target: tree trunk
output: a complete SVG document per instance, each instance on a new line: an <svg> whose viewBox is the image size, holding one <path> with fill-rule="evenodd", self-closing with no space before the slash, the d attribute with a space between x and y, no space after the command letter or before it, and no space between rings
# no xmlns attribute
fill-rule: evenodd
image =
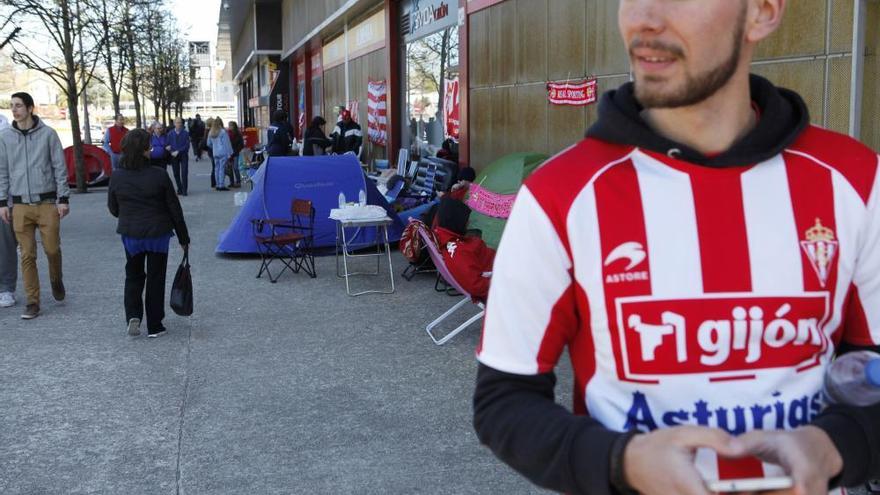
<svg viewBox="0 0 880 495"><path fill-rule="evenodd" d="M143 121L139 93L139 86L136 60L136 55L134 39L130 19L126 24L127 56L128 56L129 68L131 83L131 89L136 116L136 127L143 127Z"/></svg>
<svg viewBox="0 0 880 495"><path fill-rule="evenodd" d="M114 112L114 121L117 115L121 115L121 106L120 101L121 97L118 91L115 90L111 91L112 95Z"/></svg>
<svg viewBox="0 0 880 495"><path fill-rule="evenodd" d="M75 163L76 187L77 192L83 193L87 192L87 182L83 150L83 145L80 133L80 123L77 105L78 93L72 36L71 13L67 1L61 0L62 13L64 17L62 22L64 41L63 49L67 79L66 92L69 116L71 122Z"/></svg>

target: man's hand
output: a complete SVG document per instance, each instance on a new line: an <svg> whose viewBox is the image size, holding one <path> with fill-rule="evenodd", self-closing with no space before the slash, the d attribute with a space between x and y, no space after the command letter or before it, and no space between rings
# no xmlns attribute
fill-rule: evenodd
<svg viewBox="0 0 880 495"><path fill-rule="evenodd" d="M0 208L0 219L3 223L10 224L11 220L10 215L10 210L8 206L3 206L1 207Z"/></svg>
<svg viewBox="0 0 880 495"><path fill-rule="evenodd" d="M735 438L731 443L731 447L735 452L734 457L749 455L755 456L764 461L782 466L794 482L794 487L789 490L774 492L762 492L762 495L826 495L829 490L829 481L840 473L843 467L842 457L828 435L822 430L814 426L804 426L791 431L771 431L755 430Z"/></svg>
<svg viewBox="0 0 880 495"><path fill-rule="evenodd" d="M60 203L56 205L60 220L61 219L62 219L69 214L69 204L64 203Z"/></svg>
<svg viewBox="0 0 880 495"><path fill-rule="evenodd" d="M702 477L695 466L694 457L698 448L710 448L725 457L734 456L738 451L733 451L730 446L733 437L721 429L693 426L679 426L634 436L627 445L624 454L623 468L627 484L642 495L666 495L670 494L687 495L710 495Z"/></svg>

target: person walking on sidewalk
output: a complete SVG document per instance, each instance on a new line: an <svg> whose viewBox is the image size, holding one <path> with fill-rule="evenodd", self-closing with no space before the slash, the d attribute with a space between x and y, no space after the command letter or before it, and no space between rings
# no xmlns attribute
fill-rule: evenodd
<svg viewBox="0 0 880 495"><path fill-rule="evenodd" d="M184 126L182 118L178 117L174 121L175 128L167 134L166 140L167 144L166 149L170 154L170 158L178 194L186 197L188 189L188 160L190 144L190 137Z"/></svg>
<svg viewBox="0 0 880 495"><path fill-rule="evenodd" d="M104 151L110 156L111 160L112 170L114 171L119 167L118 162L121 151L121 142L128 130L124 125L125 119L121 114L116 116L114 125L107 128L105 132L104 138L102 143Z"/></svg>
<svg viewBox="0 0 880 495"><path fill-rule="evenodd" d="M203 150L201 145L205 134L205 124L201 119L200 114L196 114L194 119L191 124L189 130L189 134L196 162L201 160Z"/></svg>
<svg viewBox="0 0 880 495"><path fill-rule="evenodd" d="M216 188L217 191L226 191L230 190L225 186L225 168L233 153L232 146L228 135L224 128L222 120L218 117L213 119L210 132L208 134L208 145L212 152L214 163L214 172Z"/></svg>
<svg viewBox="0 0 880 495"><path fill-rule="evenodd" d="M157 337L167 330L163 325L165 281L170 240L175 232L184 251L189 249L190 240L182 209L170 178L164 169L149 165L151 138L145 130L137 129L130 132L122 142L123 151L120 161L120 170L112 176L108 192L108 209L113 216L118 218L117 233L121 234L126 256L124 299L125 316L129 335L136 336L140 334L140 324L143 319L145 308L148 337Z"/></svg>
<svg viewBox="0 0 880 495"><path fill-rule="evenodd" d="M168 164L168 159L170 155L167 149L167 137L165 134L163 124L155 120L150 126L151 138L151 145L149 158L150 165L164 169L166 169Z"/></svg>
<svg viewBox="0 0 880 495"><path fill-rule="evenodd" d="M231 142L233 153L231 157L231 162L232 166L227 169L228 175L231 182L231 187L236 188L241 188L241 174L239 169L238 162L241 150L244 148L244 139L236 122L230 121L228 125L227 133Z"/></svg>
<svg viewBox="0 0 880 495"><path fill-rule="evenodd" d="M14 121L11 127L0 130L0 213L0 220L8 225L11 220L17 241L21 248L21 267L27 302L22 318L28 320L35 318L40 314L40 287L36 261L36 231L39 227L42 245L48 261L50 282L54 299L59 302L65 299L66 293L62 278L62 255L60 245L60 222L69 212L69 189L62 145L56 131L48 126L34 114L34 100L28 93L19 92L12 95L11 105ZM10 197L15 205L11 212L7 202Z"/></svg>

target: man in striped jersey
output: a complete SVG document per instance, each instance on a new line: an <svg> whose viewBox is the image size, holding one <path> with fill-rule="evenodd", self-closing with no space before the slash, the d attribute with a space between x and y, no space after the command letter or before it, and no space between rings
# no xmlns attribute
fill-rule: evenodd
<svg viewBox="0 0 880 495"><path fill-rule="evenodd" d="M827 404L821 392L823 374L834 354L880 345L880 192L877 154L850 138L812 126L802 98L748 72L756 45L778 28L786 0L619 0L619 27L630 54L634 81L603 95L598 120L585 139L547 162L520 190L496 258L483 335L477 355L480 363L474 401L474 424L480 439L505 461L538 485L570 493L708 494L703 480L771 476L780 467L795 480L793 493L819 495L834 487L861 484L880 470L880 405L863 408ZM565 347L571 357L575 386L574 414L554 403L555 368Z"/></svg>

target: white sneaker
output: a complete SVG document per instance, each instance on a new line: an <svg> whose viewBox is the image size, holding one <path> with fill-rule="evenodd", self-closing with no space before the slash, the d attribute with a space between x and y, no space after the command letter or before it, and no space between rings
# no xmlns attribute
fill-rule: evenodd
<svg viewBox="0 0 880 495"><path fill-rule="evenodd" d="M0 292L0 308L5 308L13 306L17 303L12 292Z"/></svg>

